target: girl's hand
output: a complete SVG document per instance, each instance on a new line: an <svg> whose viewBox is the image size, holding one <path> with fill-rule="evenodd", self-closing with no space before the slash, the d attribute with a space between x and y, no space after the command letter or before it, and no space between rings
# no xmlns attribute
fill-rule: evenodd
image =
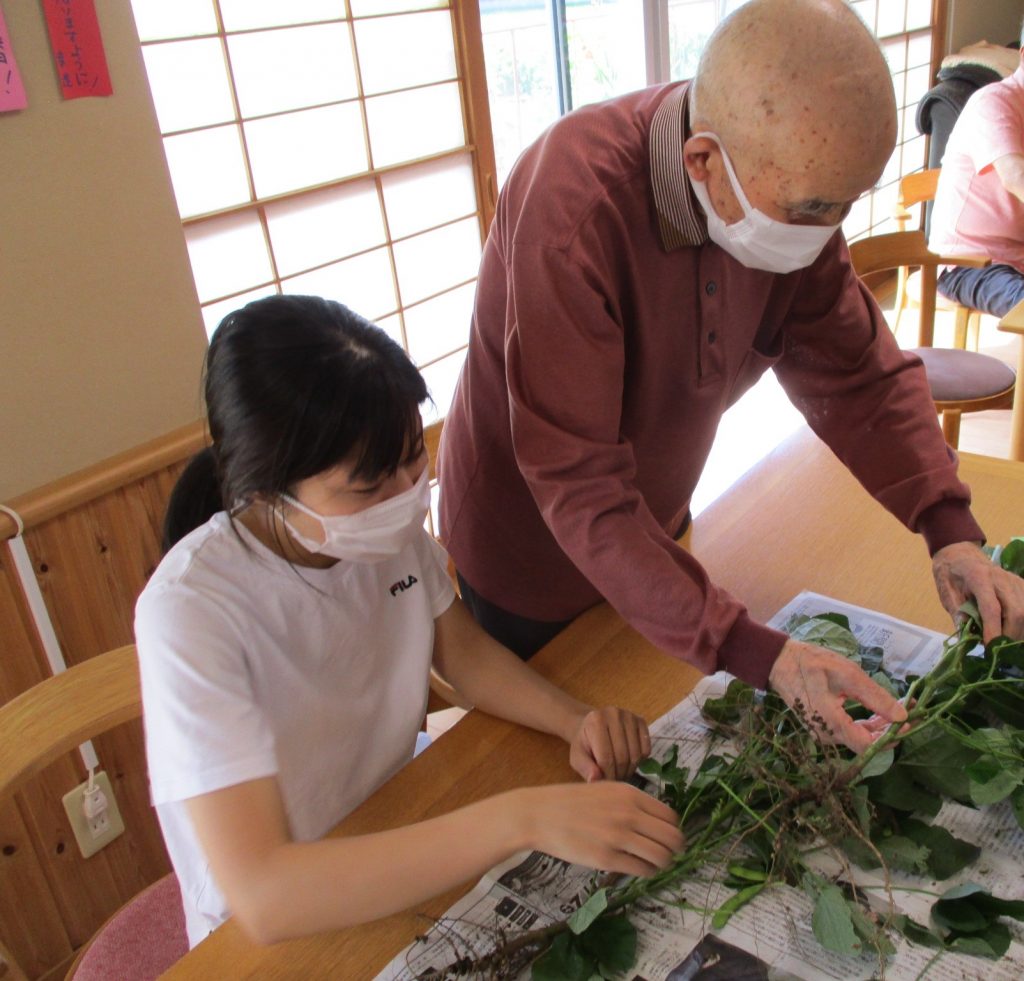
<svg viewBox="0 0 1024 981"><path fill-rule="evenodd" d="M678 815L668 806L629 784L602 781L588 785L574 784L526 788L511 793L513 817L523 831L525 847L540 850L567 861L605 871L646 877L668 867L675 856L683 850L685 842L678 825Z"/></svg>
<svg viewBox="0 0 1024 981"><path fill-rule="evenodd" d="M570 765L588 782L606 779L623 779L631 775L640 761L651 754L651 744L646 722L640 717L624 709L612 707L591 710L582 715L570 742Z"/></svg>

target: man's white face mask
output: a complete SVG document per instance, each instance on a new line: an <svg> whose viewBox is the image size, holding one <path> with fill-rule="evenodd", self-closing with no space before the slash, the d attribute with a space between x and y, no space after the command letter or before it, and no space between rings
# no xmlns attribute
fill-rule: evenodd
<svg viewBox="0 0 1024 981"><path fill-rule="evenodd" d="M775 220L752 206L739 183L730 158L718 137L710 132L700 132L693 136L711 139L718 145L734 193L744 212L744 217L736 223L726 224L712 206L706 183L689 177L692 188L707 217L708 233L713 241L746 267L776 273L788 273L812 265L839 226L793 225Z"/></svg>

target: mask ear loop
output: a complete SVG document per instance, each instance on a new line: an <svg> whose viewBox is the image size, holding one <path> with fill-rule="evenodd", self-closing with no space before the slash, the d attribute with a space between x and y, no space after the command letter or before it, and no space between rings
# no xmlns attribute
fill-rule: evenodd
<svg viewBox="0 0 1024 981"><path fill-rule="evenodd" d="M730 157L717 135L709 131L704 131L694 134L692 138L701 137L711 139L718 147L734 193L743 209L745 218L749 217L755 210L746 195L739 181Z"/></svg>

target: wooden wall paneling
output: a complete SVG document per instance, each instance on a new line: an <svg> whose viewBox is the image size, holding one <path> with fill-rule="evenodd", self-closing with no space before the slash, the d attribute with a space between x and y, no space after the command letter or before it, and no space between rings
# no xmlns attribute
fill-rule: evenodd
<svg viewBox="0 0 1024 981"><path fill-rule="evenodd" d="M135 721L105 734L94 742L101 767L108 772L126 825L125 834L88 860L81 858L61 803L61 796L86 778L80 755L72 754L50 767L14 798L0 824L1 846L15 849L0 857L0 921L17 933L2 938L35 978L67 959L75 948L89 939L108 917L143 888L171 869L154 811L150 806L141 721ZM160 558L160 533L166 501L184 461L167 466L48 519L25 533L25 542L66 660L70 665L132 640L134 602ZM3 656L0 666L0 698L6 700L50 674L4 544L0 598ZM4 906L17 901L18 916Z"/></svg>
<svg viewBox="0 0 1024 981"><path fill-rule="evenodd" d="M131 642L135 601L160 558L160 532L167 495L182 465L177 463L123 488L118 488L63 515L55 517L26 533L26 544L67 662L73 664L102 652Z"/></svg>
<svg viewBox="0 0 1024 981"><path fill-rule="evenodd" d="M9 950L15 962L32 978L37 977L52 965L67 957L73 948L60 911L38 858L32 834L26 826L19 800L0 801L0 940Z"/></svg>
<svg viewBox="0 0 1024 981"><path fill-rule="evenodd" d="M6 702L40 681L49 674L49 668L25 602L8 543L4 542L0 546L0 703Z"/></svg>

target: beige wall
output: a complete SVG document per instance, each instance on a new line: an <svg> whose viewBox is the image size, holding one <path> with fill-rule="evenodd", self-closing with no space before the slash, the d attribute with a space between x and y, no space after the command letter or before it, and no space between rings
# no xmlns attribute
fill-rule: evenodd
<svg viewBox="0 0 1024 981"><path fill-rule="evenodd" d="M137 38L129 0L104 0L96 5L114 91L112 97L63 101L59 93L40 2L8 1L3 5L14 51L25 82L29 104L25 111L0 114L0 485L0 502L188 423L200 416L199 379L205 336Z"/></svg>
<svg viewBox="0 0 1024 981"><path fill-rule="evenodd" d="M1024 16L1024 0L951 0L950 6L947 51L954 52L971 43L982 40L1001 45L1019 36L1021 21Z"/></svg>

